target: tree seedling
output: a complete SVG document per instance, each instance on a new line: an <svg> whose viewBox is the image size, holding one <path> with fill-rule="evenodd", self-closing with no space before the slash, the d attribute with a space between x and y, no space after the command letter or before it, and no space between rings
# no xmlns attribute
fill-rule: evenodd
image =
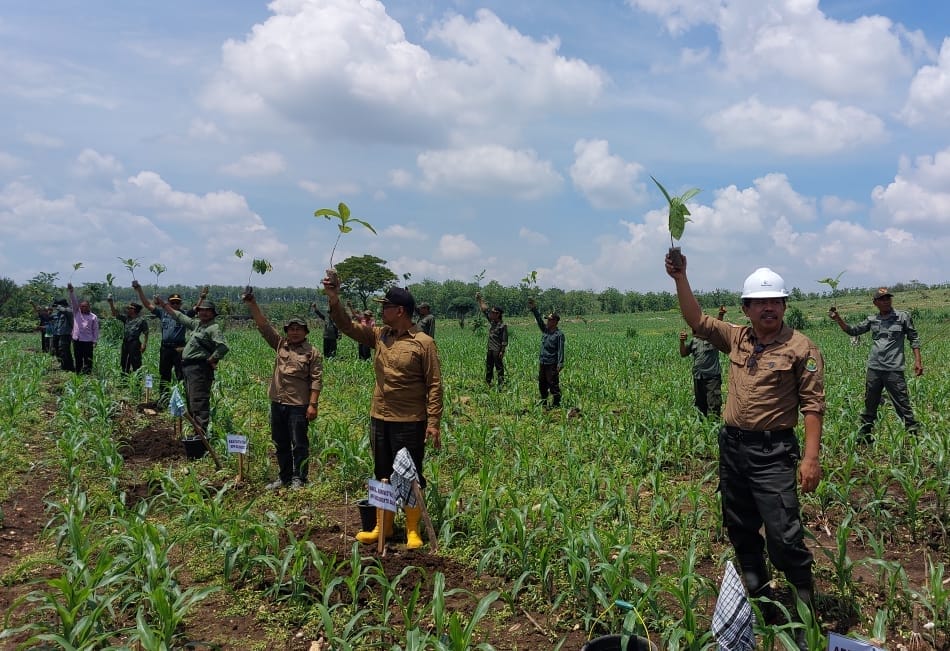
<svg viewBox="0 0 950 651"><path fill-rule="evenodd" d="M271 263L265 259L252 259L251 270L249 274L247 284L244 292L246 295L252 293L252 288L250 284L251 277L254 272L263 275L273 270L273 267ZM237 249L235 252L235 256L239 258L243 258L245 252L241 249Z"/></svg>
<svg viewBox="0 0 950 651"><path fill-rule="evenodd" d="M685 204L702 190L693 188L678 196L671 196L664 187L651 174L651 178L661 191L669 203L668 226L671 238L670 256L673 264L678 269L683 267L683 260L680 247L674 246L674 240L679 240L683 235L686 222L692 221L687 217L691 214Z"/></svg>
<svg viewBox="0 0 950 651"><path fill-rule="evenodd" d="M134 273L134 269L142 265L140 263L137 259L132 258L126 259L119 257L119 259L130 273L133 280L137 280Z"/></svg>
<svg viewBox="0 0 950 651"><path fill-rule="evenodd" d="M149 266L149 271L155 275L156 284L156 288L158 287L159 279L160 275L166 271L166 266L162 264L158 263L154 263Z"/></svg>
<svg viewBox="0 0 950 651"><path fill-rule="evenodd" d="M71 285L72 278L75 272L82 268L83 267L83 263L81 262L77 262L72 265L73 270L69 278L69 282Z"/></svg>
<svg viewBox="0 0 950 651"><path fill-rule="evenodd" d="M315 217L323 217L328 220L337 219L339 223L337 225L339 232L331 252L327 273L329 278L333 279L338 286L338 280L336 280L336 273L333 263L333 258L338 244L343 234L348 233L352 231L352 224L360 224L369 230L375 235L376 231L372 225L365 221L351 216L351 212L348 206L344 202L339 202L337 210L327 208L319 209L314 212Z"/></svg>
<svg viewBox="0 0 950 651"><path fill-rule="evenodd" d="M832 299L833 303L831 308L831 312L837 312L837 308L835 298L837 288L839 284L840 277L843 275L844 271L842 271L835 278L828 277L815 282L828 285L831 289L832 293Z"/></svg>

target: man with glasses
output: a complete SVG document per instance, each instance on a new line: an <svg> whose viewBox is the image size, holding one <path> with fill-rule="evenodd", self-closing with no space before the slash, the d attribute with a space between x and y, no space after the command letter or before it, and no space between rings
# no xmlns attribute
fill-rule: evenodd
<svg viewBox="0 0 950 651"><path fill-rule="evenodd" d="M783 278L768 268L759 268L745 280L742 295L742 310L751 323L747 326L732 325L703 314L687 280L685 259L678 267L667 254L665 271L673 278L682 315L693 331L730 357L729 386L719 439L719 473L723 520L751 597L773 597L764 552L791 584L798 599L811 608L813 595L812 554L805 544L795 476L803 492L815 491L822 476L819 453L825 407L822 355L813 342L783 322L788 293ZM795 434L800 410L804 421L804 453ZM808 650L803 630L795 631L799 648ZM776 618L767 603L763 609L767 622ZM759 532L764 524L765 540Z"/></svg>
<svg viewBox="0 0 950 651"><path fill-rule="evenodd" d="M382 304L382 326L372 326L354 323L346 313L339 299L337 281L332 275L322 280L331 317L343 334L376 351L374 358L375 385L370 414L370 438L374 459L374 475L379 481L392 476L395 456L405 446L418 472L420 485L424 490L423 464L426 440L440 448L440 423L443 407L443 393L439 356L434 340L412 324L416 301L407 289L391 287L382 299L373 299ZM376 543L381 535L388 537L392 535L393 512L379 509L375 528L371 531L361 531L355 536L361 543ZM407 549L415 549L423 545L419 532L421 505L405 508L406 518Z"/></svg>
<svg viewBox="0 0 950 651"><path fill-rule="evenodd" d="M145 295L139 281L133 281L132 285L145 309L160 319L161 329L161 343L159 351L159 400L161 404L167 404L170 392L169 388L173 370L178 381L182 381L184 377L181 360L186 338L186 330L184 326L176 321L170 314L152 304ZM182 297L176 293L172 293L166 301L177 311L182 311ZM207 295L208 288L204 287L200 293L196 308L203 302ZM186 316L193 316L194 312L186 312Z"/></svg>
<svg viewBox="0 0 950 651"><path fill-rule="evenodd" d="M872 343L867 366L866 379L865 408L861 415L861 427L859 431L859 440L864 443L873 443L872 431L884 388L888 392L898 416L902 419L908 432L915 435L918 431L918 424L914 416L905 377L905 342L909 340L914 358L914 374L920 377L924 371L920 350L920 338L910 315L906 312L892 309L892 295L886 287L882 287L873 292L872 301L879 313L869 316L856 326L849 326L833 306L829 311L829 317L836 322L843 332L854 337L868 332L872 333Z"/></svg>

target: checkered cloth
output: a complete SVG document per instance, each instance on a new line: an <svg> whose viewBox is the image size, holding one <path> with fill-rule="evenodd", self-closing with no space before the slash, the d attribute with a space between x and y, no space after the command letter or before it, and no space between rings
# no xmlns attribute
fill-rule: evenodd
<svg viewBox="0 0 950 651"><path fill-rule="evenodd" d="M755 617L746 595L744 587L732 563L728 561L712 619L712 630L721 651L752 651L755 647L754 625Z"/></svg>
<svg viewBox="0 0 950 651"><path fill-rule="evenodd" d="M397 453L393 463L393 471L390 480L397 506L403 508L416 506L416 499L412 489L412 481L418 481L418 474L413 461L407 449L402 447Z"/></svg>

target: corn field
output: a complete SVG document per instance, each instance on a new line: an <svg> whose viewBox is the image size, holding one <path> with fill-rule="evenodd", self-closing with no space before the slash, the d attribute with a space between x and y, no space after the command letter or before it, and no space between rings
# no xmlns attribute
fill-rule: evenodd
<svg viewBox="0 0 950 651"><path fill-rule="evenodd" d="M235 614L258 621L267 634L252 641L212 639L207 649L307 649L316 640L322 649L524 649L513 635L496 635L510 618L527 614L552 649L578 649L587 637L622 632L648 637L662 649L716 649L709 623L724 565L733 555L721 526L717 481L717 421L702 419L692 406L690 359L679 357L677 335L683 323L676 312L561 320L567 339L563 407L548 411L537 406L538 328L526 319L511 319L504 390L484 384L485 333L442 320L437 337L446 392L441 451L426 451L427 505L438 537L439 555L469 570L475 582L456 586L412 557L398 571L388 570L371 549L348 543L345 555L319 548L309 534L328 522L327 504L350 506L364 495L372 464L366 435L373 377L371 364L357 361L354 342L341 340L337 357L326 361L319 419L311 427L312 481L304 490L279 496L262 489L275 476L266 393L274 356L255 330L232 328L226 333L232 351L217 369L211 427L224 468L218 471L209 457L130 470L123 462L122 440L138 428L172 421L167 414L143 415L129 408L143 401L144 374L158 375L154 349L136 375L120 377L117 350L100 344L91 378L53 371L53 359L29 349L36 339L10 335L0 349L0 455L4 500L27 483L34 464L43 464L56 478L45 499L47 524L36 552L9 565L0 579L13 598L0 634L2 648L111 649L185 649L205 605L226 596ZM806 331L825 356L827 404L821 460L825 476L816 492L802 496L802 513L816 561L817 619L757 629L759 648L791 649L793 628L803 626L817 649L830 629L894 648L950 649L950 381L947 313L934 311L918 316L926 375L907 378L921 433L910 437L887 402L881 408L872 446L857 442L868 345L854 347L836 327L817 318ZM234 486L238 457L228 455L222 439L227 432L250 437L244 488ZM129 487L145 485L148 497L132 500ZM319 328L310 339L319 348Z"/></svg>

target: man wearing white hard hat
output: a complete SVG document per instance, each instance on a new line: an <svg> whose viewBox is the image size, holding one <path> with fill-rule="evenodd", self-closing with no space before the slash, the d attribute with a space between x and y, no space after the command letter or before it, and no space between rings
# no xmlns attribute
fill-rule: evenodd
<svg viewBox="0 0 950 651"><path fill-rule="evenodd" d="M751 597L773 597L764 551L776 568L782 571L799 599L811 607L813 591L812 554L805 544L795 477L805 493L815 490L821 478L819 452L825 406L822 356L813 342L783 322L788 293L783 278L769 268L761 267L745 279L742 295L742 310L752 324L740 326L719 321L703 313L691 289L686 273L686 263L676 267L667 255L666 271L675 281L680 308L688 325L729 357L729 386L719 439L719 470L723 520ZM794 432L801 411L804 422L804 453ZM795 632L799 648L808 649L802 630ZM763 607L768 620L775 612ZM758 530L764 525L765 540Z"/></svg>

